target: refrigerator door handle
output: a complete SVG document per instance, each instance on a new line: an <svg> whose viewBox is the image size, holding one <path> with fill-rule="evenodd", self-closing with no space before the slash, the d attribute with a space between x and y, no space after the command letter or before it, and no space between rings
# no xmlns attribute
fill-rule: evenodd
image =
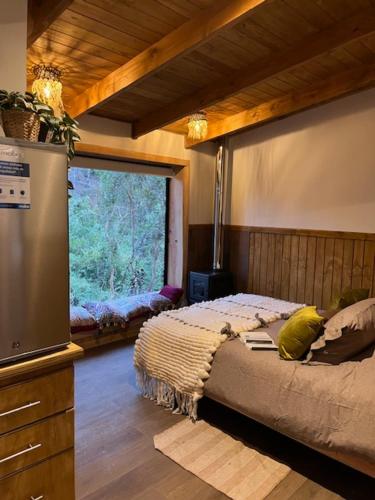
<svg viewBox="0 0 375 500"><path fill-rule="evenodd" d="M40 404L41 404L41 401L33 401L35 402L31 402L17 408L7 411L3 413L0 413L0 417L4 417L18 412L27 409L31 408Z"/></svg>

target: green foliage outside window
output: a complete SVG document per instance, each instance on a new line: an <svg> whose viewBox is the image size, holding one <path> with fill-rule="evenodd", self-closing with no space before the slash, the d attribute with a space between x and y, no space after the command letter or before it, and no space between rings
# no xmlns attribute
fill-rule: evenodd
<svg viewBox="0 0 375 500"><path fill-rule="evenodd" d="M160 289L164 282L165 238L166 197L166 179L161 177L146 175L71 167L69 176L74 185L74 190L69 201L70 271L71 305L80 305L88 301L101 301Z"/></svg>

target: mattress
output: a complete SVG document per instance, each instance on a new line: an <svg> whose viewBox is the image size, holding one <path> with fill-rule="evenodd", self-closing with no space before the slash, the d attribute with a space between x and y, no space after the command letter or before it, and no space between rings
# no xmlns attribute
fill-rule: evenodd
<svg viewBox="0 0 375 500"><path fill-rule="evenodd" d="M205 395L309 446L352 465L361 464L358 468L375 476L375 356L373 348L354 359L336 366L308 366L296 361L280 360L276 351L252 351L246 348L240 339L226 341L215 355L210 376L205 385ZM277 343L277 334L284 321L280 320L269 326L267 330Z"/></svg>

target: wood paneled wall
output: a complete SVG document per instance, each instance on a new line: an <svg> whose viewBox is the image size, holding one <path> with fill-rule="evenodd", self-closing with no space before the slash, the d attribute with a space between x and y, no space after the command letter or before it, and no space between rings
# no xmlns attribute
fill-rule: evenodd
<svg viewBox="0 0 375 500"><path fill-rule="evenodd" d="M213 243L213 225L200 225L190 225L189 228L188 253L188 271L201 271L208 270L212 267Z"/></svg>
<svg viewBox="0 0 375 500"><path fill-rule="evenodd" d="M347 288L365 287L370 289L371 296L375 296L375 234L271 228L232 226L226 226L224 238L224 267L233 272L236 291L244 291L277 297L287 300L327 307L335 294ZM204 268L207 263L207 254L212 245L209 239L212 235L212 226L200 226L196 233L195 226L190 226L190 234L196 248L189 247L195 256L190 263L189 269L198 268L200 259L199 254L205 248L205 261L199 268Z"/></svg>

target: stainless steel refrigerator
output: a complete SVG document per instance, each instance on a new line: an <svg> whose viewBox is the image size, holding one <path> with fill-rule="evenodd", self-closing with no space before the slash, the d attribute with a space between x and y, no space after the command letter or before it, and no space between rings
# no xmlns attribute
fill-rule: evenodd
<svg viewBox="0 0 375 500"><path fill-rule="evenodd" d="M36 354L66 345L70 340L69 315L69 275L68 230L67 164L66 151L64 147L5 138L0 138L0 363Z"/></svg>

